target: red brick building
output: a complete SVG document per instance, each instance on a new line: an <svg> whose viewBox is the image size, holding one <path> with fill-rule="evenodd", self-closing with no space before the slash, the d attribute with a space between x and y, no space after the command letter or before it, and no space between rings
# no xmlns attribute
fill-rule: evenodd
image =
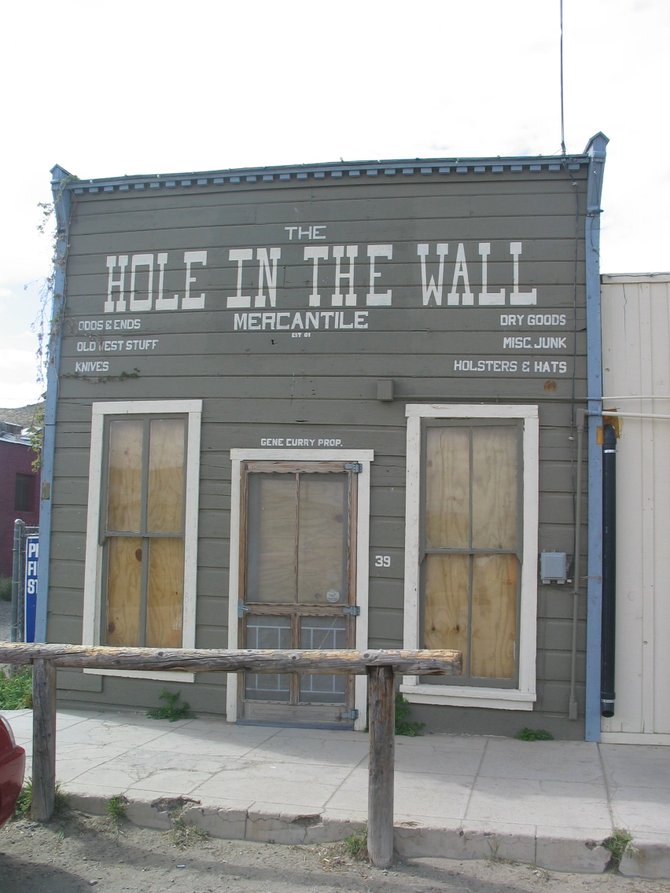
<svg viewBox="0 0 670 893"><path fill-rule="evenodd" d="M20 426L0 421L0 577L12 577L12 561L14 521L21 518L28 526L37 526L39 522L39 473L33 469L33 463L36 457L28 438L22 435L22 430Z"/></svg>

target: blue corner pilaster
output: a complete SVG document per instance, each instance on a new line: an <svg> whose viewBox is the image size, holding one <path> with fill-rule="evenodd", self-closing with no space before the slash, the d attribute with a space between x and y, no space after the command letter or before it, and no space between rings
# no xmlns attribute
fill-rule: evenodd
<svg viewBox="0 0 670 893"><path fill-rule="evenodd" d="M587 188L587 203L585 223L585 256L587 335L588 444L588 573L587 596L585 739L596 742L600 740L600 681L602 582L602 457L601 448L597 441L598 430L601 424L602 396L601 288L600 283L600 224L602 185L608 138L599 132L590 141L585 152L590 158Z"/></svg>
<svg viewBox="0 0 670 893"><path fill-rule="evenodd" d="M73 177L59 165L52 169L52 191L57 230L54 259L53 286L50 335L47 350L47 386L44 419L44 438L42 455L40 509L40 549L36 617L35 642L45 642L47 634L48 600L50 571L52 508L52 487L55 446L55 427L62 332L60 322L62 318L65 292L65 268L70 219L71 199L68 184Z"/></svg>

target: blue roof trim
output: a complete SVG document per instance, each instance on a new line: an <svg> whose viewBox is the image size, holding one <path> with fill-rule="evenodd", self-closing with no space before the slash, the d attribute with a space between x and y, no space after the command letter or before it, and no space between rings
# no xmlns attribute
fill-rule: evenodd
<svg viewBox="0 0 670 893"><path fill-rule="evenodd" d="M106 192L150 189L199 187L261 183L331 179L385 176L434 176L512 172L517 173L528 172L532 173L555 172L565 168L574 172L589 166L590 158L585 154L570 156L531 156L484 158L429 159L349 162L282 167L248 168L217 171L144 175L88 180L75 179L66 187L76 195L93 194L102 191Z"/></svg>
<svg viewBox="0 0 670 893"><path fill-rule="evenodd" d="M71 205L71 196L68 190L72 180L71 175L61 167L55 166L52 170L52 190L57 229L55 251L54 276L52 299L52 331L48 347L47 386L44 415L44 439L42 453L40 504L40 556L35 628L35 642L46 642L48 611L52 514L52 484L55 450L55 429L62 333L62 326L56 323L62 315L65 291L65 259L67 254Z"/></svg>
<svg viewBox="0 0 670 893"><path fill-rule="evenodd" d="M587 202L585 224L585 245L587 336L588 447L588 559L587 592L585 737L587 741L599 742L601 729L600 712L602 576L602 448L597 442L597 429L601 425L602 395L601 296L599 263L600 247L600 224L602 184L608 138L599 132L589 143L587 149L590 159L587 187Z"/></svg>

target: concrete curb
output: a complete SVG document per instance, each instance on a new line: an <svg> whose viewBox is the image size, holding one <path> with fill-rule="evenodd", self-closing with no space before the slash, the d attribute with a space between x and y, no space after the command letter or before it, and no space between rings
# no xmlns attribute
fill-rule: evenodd
<svg viewBox="0 0 670 893"><path fill-rule="evenodd" d="M457 860L488 859L518 862L556 871L583 873L604 873L612 854L602 844L601 840L564 836L559 833L549 836L510 831L493 831L462 826L453 828L433 827L412 821L395 824L394 847L399 858L448 858ZM170 798L162 797L150 802L128 799L125 817L134 825L166 832L172 829L177 819L216 838L288 845L321 845L339 842L364 829L366 823L327 817L317 812L295 813L210 806L186 797ZM666 847L649 844L641 848L632 848L622 861L622 873L632 876L659 878L670 875L670 855ZM106 815L108 800L95 795L73 794L68 797L72 809L92 815Z"/></svg>

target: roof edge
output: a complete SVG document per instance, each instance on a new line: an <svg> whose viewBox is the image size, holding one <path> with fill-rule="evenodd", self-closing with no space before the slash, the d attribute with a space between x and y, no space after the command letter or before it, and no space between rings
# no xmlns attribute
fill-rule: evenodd
<svg viewBox="0 0 670 893"><path fill-rule="evenodd" d="M198 186L247 184L276 182L373 177L451 175L515 172L539 172L567 170L576 171L589 165L590 158L588 154L576 155L526 156L507 156L472 158L446 158L378 160L244 168L210 171L128 176L83 180L69 174L66 188L75 194ZM57 165L54 170L65 171Z"/></svg>

